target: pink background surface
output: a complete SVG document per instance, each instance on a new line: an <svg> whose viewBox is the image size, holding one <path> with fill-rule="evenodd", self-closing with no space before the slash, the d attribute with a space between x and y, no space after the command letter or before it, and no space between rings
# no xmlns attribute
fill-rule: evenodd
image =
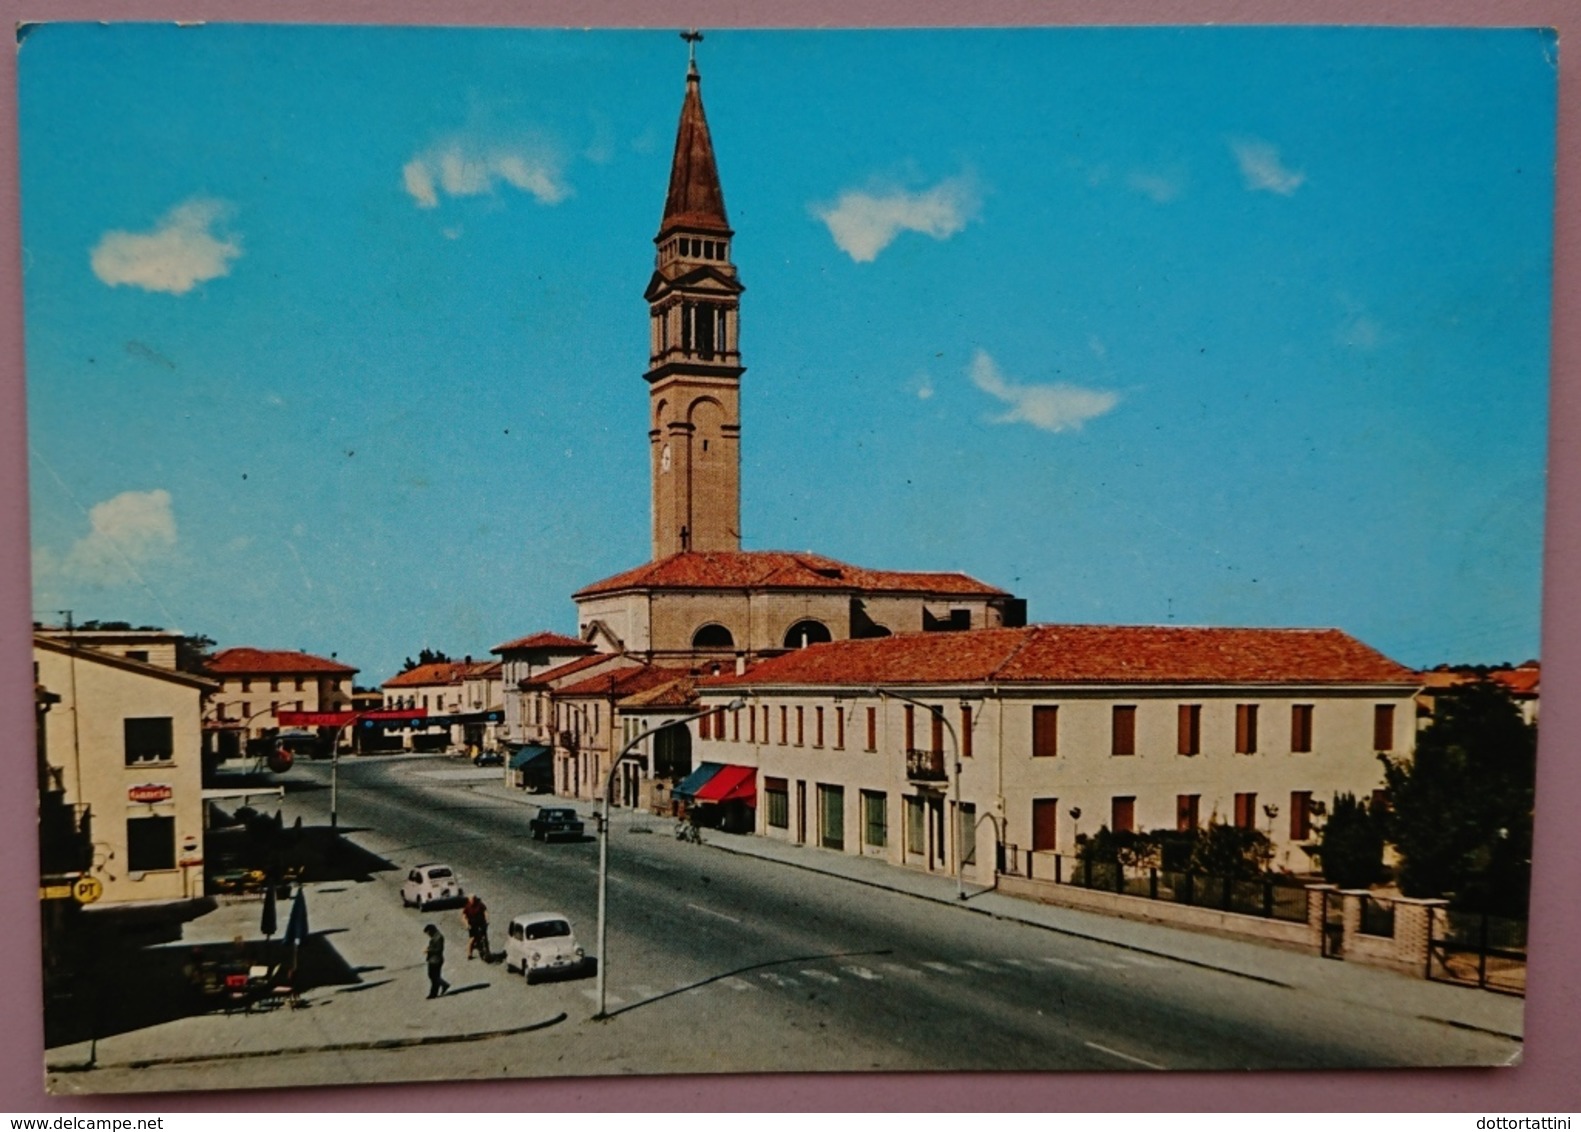
<svg viewBox="0 0 1581 1132"><path fill-rule="evenodd" d="M0 991L0 1111L432 1110L466 1111L567 1109L679 1111L805 1109L1160 1111L1455 1111L1515 1113L1581 1109L1581 888L1574 877L1581 858L1581 711L1572 692L1581 676L1581 461L1575 436L1581 424L1581 309L1581 124L1576 95L1581 56L1565 38L1581 29L1581 5L1558 0L1490 4L1473 0L1341 0L1320 4L1295 0L1138 0L1122 5L1091 0L1036 4L994 0L967 8L936 0L874 0L859 9L837 0L797 0L789 5L740 0L727 6L665 0L641 8L608 0L420 2L351 0L119 0L0 0L9 25L25 20L187 20L539 26L852 26L1073 24L1315 23L1552 26L1562 33L1548 518L1543 659L1545 671L1526 1049L1523 1065L1503 1070L1221 1074L965 1074L602 1078L54 1099L43 1093L40 977L37 966L35 807L31 767L28 542L20 259L17 220L15 51L5 51L0 89L0 533L0 718L12 724L0 798L0 911L12 918Z"/></svg>

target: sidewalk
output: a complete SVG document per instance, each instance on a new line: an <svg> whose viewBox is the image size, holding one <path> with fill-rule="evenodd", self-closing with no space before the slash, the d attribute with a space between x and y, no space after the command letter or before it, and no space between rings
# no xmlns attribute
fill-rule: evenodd
<svg viewBox="0 0 1581 1132"><path fill-rule="evenodd" d="M1324 994L1337 1000L1369 1004L1390 1003L1403 1013L1512 1038L1522 1037L1524 1000L1517 997L1420 979L1356 963L1328 959L1291 949L1143 921L1118 918L1007 896L968 881L961 900L954 875L922 872L876 859L756 836L704 830L704 843L711 848L800 868L938 903L960 906L972 912L1169 959L1268 984Z"/></svg>

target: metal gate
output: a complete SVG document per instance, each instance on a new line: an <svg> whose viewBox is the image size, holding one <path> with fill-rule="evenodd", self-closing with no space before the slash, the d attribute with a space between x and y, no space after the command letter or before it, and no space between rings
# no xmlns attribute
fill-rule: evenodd
<svg viewBox="0 0 1581 1132"><path fill-rule="evenodd" d="M1472 986L1503 993L1524 996L1526 980L1526 921L1480 913L1471 913L1442 908L1428 908L1428 954L1426 975L1429 979Z"/></svg>

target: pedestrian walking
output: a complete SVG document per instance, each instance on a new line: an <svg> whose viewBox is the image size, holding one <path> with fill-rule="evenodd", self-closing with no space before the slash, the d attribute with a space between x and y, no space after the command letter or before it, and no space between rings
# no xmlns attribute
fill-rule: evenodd
<svg viewBox="0 0 1581 1132"><path fill-rule="evenodd" d="M462 908L462 916L468 932L467 960L472 960L475 948L484 961L489 962L491 955L487 932L488 928L486 904L474 893L467 898Z"/></svg>
<svg viewBox="0 0 1581 1132"><path fill-rule="evenodd" d="M427 924L424 929L428 936L425 952L430 988L428 998L433 999L447 992L451 985L443 979L443 971L445 939L439 928L432 924Z"/></svg>

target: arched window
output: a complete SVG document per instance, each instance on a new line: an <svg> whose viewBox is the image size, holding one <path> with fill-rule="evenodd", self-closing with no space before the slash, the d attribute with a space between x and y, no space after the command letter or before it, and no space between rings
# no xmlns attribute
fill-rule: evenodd
<svg viewBox="0 0 1581 1132"><path fill-rule="evenodd" d="M823 623L812 619L805 619L794 624L787 630L784 640L784 647L792 649L806 647L807 645L830 642L832 638L830 631Z"/></svg>
<svg viewBox="0 0 1581 1132"><path fill-rule="evenodd" d="M695 632L692 641L692 648L731 648L734 644L733 636L727 628L714 622L702 626Z"/></svg>

